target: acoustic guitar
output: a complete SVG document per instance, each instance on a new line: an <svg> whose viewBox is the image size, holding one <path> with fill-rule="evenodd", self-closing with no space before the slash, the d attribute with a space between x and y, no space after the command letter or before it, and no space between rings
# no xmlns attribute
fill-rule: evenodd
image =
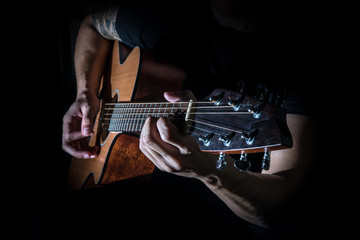
<svg viewBox="0 0 360 240"><path fill-rule="evenodd" d="M172 118L175 123L184 133L192 135L197 140L201 150L207 152L220 154L217 168L221 169L224 165L224 154L241 154L240 160L234 162L235 167L242 171L249 169L249 164L246 160L247 153L264 152L263 169L268 169L270 162L270 151L285 148L292 147L292 138L286 123L286 111L280 106L272 105L260 99L248 96L242 93L223 89L215 89L206 99L199 101L190 100L171 103L164 100L163 91L180 91L185 77L185 72L175 65L140 51L139 46L131 49L115 41L111 58L109 62L109 71L103 76L99 98L101 99L100 110L96 117L94 124L94 133L89 139L89 144L100 146L97 158L83 159L72 158L69 175L69 188L73 190L103 185L127 179L143 178L152 174L154 166L139 149L138 138L145 120L150 116Z"/></svg>

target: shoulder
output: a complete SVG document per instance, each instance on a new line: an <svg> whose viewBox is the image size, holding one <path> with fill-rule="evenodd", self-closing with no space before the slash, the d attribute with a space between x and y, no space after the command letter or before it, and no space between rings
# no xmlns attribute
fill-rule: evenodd
<svg viewBox="0 0 360 240"><path fill-rule="evenodd" d="M94 13L89 16L95 29L105 38L111 40L117 40L121 41L121 40L116 30L116 21L117 15L119 8L118 6L115 6L106 8Z"/></svg>

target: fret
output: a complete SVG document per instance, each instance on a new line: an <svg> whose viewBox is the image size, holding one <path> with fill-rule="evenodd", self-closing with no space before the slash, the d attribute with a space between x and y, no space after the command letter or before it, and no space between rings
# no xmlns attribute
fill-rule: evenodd
<svg viewBox="0 0 360 240"><path fill-rule="evenodd" d="M172 104L171 113L170 111L171 115L173 115L173 111L175 103Z"/></svg>
<svg viewBox="0 0 360 240"><path fill-rule="evenodd" d="M124 132L125 132L125 123L126 119L124 119L126 112L126 106L127 108L126 104L123 108L122 106L122 114L120 115L121 127L121 131Z"/></svg>
<svg viewBox="0 0 360 240"><path fill-rule="evenodd" d="M168 103L166 103L164 110L163 117L168 117L166 115L166 111L168 108Z"/></svg>
<svg viewBox="0 0 360 240"><path fill-rule="evenodd" d="M148 107L148 112L147 117L148 117L152 114L150 113L152 106L152 105L151 103L149 109Z"/></svg>
<svg viewBox="0 0 360 240"><path fill-rule="evenodd" d="M119 112L120 119L119 120L119 124L117 126L117 130L121 131L122 133L123 129L123 120L124 122L123 117L124 110L123 105L120 105L121 109Z"/></svg>
<svg viewBox="0 0 360 240"><path fill-rule="evenodd" d="M127 104L124 108L124 115L122 116L123 120L123 128L124 132L127 132L127 118L128 106Z"/></svg>
<svg viewBox="0 0 360 240"><path fill-rule="evenodd" d="M139 111L140 107L139 109L139 104L136 104L136 112L135 110L136 117L134 119L134 126L135 124L134 132L139 132L138 127Z"/></svg>
<svg viewBox="0 0 360 240"><path fill-rule="evenodd" d="M131 108L131 104L128 104L127 107L126 116L125 114L126 127L125 125L126 132L129 132L130 130L130 122L131 114L130 116L131 112L131 109L128 108Z"/></svg>
<svg viewBox="0 0 360 240"><path fill-rule="evenodd" d="M120 117L118 120L117 129L119 131L123 131L122 126L123 128L123 119L124 107L123 109L122 104L121 106L120 104L121 108L118 112Z"/></svg>
<svg viewBox="0 0 360 240"><path fill-rule="evenodd" d="M153 109L152 108L152 112L151 116L159 117L155 114L155 113L157 105L155 102Z"/></svg>
<svg viewBox="0 0 360 240"><path fill-rule="evenodd" d="M142 109L144 108L143 104L141 104L140 113L141 113L138 117L138 131L140 132L142 128L143 124L142 123L143 115L145 112L146 111Z"/></svg>
<svg viewBox="0 0 360 240"><path fill-rule="evenodd" d="M136 112L137 106L136 108L136 103L135 106L132 112L135 113L134 116L133 118L132 116L131 123L131 132L132 132L136 131L134 129L135 125L134 127L135 123L135 120L136 116L137 116L135 112Z"/></svg>
<svg viewBox="0 0 360 240"><path fill-rule="evenodd" d="M118 126L119 122L118 119L113 118L111 117L109 125L109 131L117 131ZM118 114L118 110L116 109L112 111L112 114ZM110 113L110 111L106 112L109 113Z"/></svg>
<svg viewBox="0 0 360 240"><path fill-rule="evenodd" d="M114 123L115 121L114 127L114 131L119 131L119 130L121 131L119 127L120 127L121 123L120 124L121 118L120 119L116 119L115 117ZM118 109L114 109L113 111L113 114L119 114L121 113L122 109L122 108ZM120 116L122 115L118 115Z"/></svg>
<svg viewBox="0 0 360 240"><path fill-rule="evenodd" d="M144 110L144 113L141 119L141 129L144 125L145 120L149 115L148 113L147 117L145 114L146 110ZM147 106L150 104L146 104L145 107L145 109L149 107ZM148 112L149 114L150 110L149 108L147 112ZM151 103L150 106L151 108Z"/></svg>
<svg viewBox="0 0 360 240"><path fill-rule="evenodd" d="M128 122L127 127L127 132L131 132L131 126L132 118L132 114L133 108L132 110L132 106L130 103L127 116L127 124Z"/></svg>
<svg viewBox="0 0 360 240"><path fill-rule="evenodd" d="M104 119L108 119L106 120L109 121L108 130L114 132L140 132L147 118L151 116L159 118L160 117L167 117L175 115L178 110L187 106L182 103L174 103L166 102L162 103L158 102L156 103L116 103L116 105L105 110L104 115L105 113Z"/></svg>
<svg viewBox="0 0 360 240"><path fill-rule="evenodd" d="M109 116L110 111L108 111L110 110L105 108L105 109L104 113L105 111L105 116ZM109 132L110 130L110 122L112 121L109 121L107 129L106 127L103 127L103 128L108 130Z"/></svg>
<svg viewBox="0 0 360 240"><path fill-rule="evenodd" d="M125 124L126 118L125 120L126 109L127 105L120 105L122 106L122 110L121 112L122 114L120 116L121 125L120 127L122 128L120 128L123 133L125 130Z"/></svg>

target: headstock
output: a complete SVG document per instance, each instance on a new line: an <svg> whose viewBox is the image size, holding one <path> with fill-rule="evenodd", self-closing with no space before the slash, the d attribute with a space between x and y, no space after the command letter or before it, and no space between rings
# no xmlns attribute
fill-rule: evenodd
<svg viewBox="0 0 360 240"><path fill-rule="evenodd" d="M188 132L196 138L202 151L225 154L241 154L241 158L239 161L246 161L246 157L247 153L260 152L265 152L263 165L264 169L268 168L270 159L270 151L285 148L292 147L292 138L286 123L286 114L285 110L279 106L275 106L259 99L236 92L223 89L215 89L205 100L192 105L193 114L188 120ZM237 163L236 167L241 170L240 163ZM223 158L220 154L219 161L219 165Z"/></svg>

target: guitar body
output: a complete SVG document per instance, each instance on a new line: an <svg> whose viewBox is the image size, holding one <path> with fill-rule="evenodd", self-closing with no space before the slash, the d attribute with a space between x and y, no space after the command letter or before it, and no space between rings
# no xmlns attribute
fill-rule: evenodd
<svg viewBox="0 0 360 240"><path fill-rule="evenodd" d="M74 190L91 187L98 185L107 184L127 179L138 178L150 175L154 169L154 165L141 152L138 146L138 137L135 135L129 135L116 132L107 132L99 122L100 114L104 109L105 103L109 103L152 100L164 100L163 95L164 91L180 91L186 74L183 70L173 65L142 52L141 53L139 48L130 49L117 42L114 43L112 57L109 66L109 72L104 76L100 93L101 103L101 108L94 124L94 133L89 140L90 145L99 145L100 149L97 157L92 159L82 159L72 158L69 175L69 189Z"/></svg>

